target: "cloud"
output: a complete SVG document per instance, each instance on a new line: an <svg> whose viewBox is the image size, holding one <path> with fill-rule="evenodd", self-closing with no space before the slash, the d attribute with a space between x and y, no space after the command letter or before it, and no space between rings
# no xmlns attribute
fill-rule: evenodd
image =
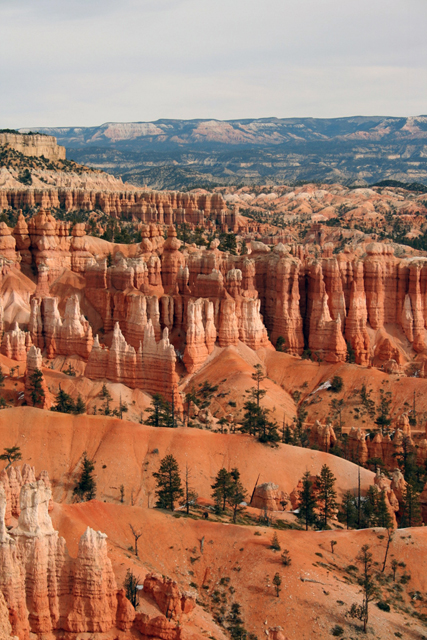
<svg viewBox="0 0 427 640"><path fill-rule="evenodd" d="M331 116L374 113L408 115L425 111L427 76L427 42L424 36L427 8L425 0L360 0L356 3L333 0L176 0L70 0L66 3L55 0L0 0L0 21L4 35L0 41L0 126L28 126L93 125L106 121L149 120L165 117L210 117L223 118L308 115Z"/></svg>

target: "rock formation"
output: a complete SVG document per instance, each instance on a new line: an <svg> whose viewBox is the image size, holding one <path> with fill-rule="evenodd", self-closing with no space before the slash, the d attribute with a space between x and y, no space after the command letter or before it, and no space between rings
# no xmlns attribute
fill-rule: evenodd
<svg viewBox="0 0 427 640"><path fill-rule="evenodd" d="M34 393L34 386L31 382L31 377L37 370L41 371L42 367L42 355L40 349L32 345L27 354L27 362L25 380L25 386L24 397L27 404L31 406L36 406L40 408L48 408L50 405L49 398L49 394L46 383L43 375L41 379L41 388L45 395L36 394L36 401L33 397Z"/></svg>
<svg viewBox="0 0 427 640"><path fill-rule="evenodd" d="M144 341L137 352L126 341L117 322L115 326L112 343L110 349L100 345L97 335L86 366L85 375L91 379L108 379L114 382L121 382L132 388L140 388L151 394L159 393L169 401L174 401L178 410L182 409L182 401L178 389L178 377L175 370L176 357L174 348L169 341L167 328L164 329L162 339L156 343L154 329L150 319L145 326Z"/></svg>
<svg viewBox="0 0 427 640"><path fill-rule="evenodd" d="M280 490L278 485L268 482L257 486L254 491L250 504L251 507L253 507L264 510L273 511L284 511L289 504L290 506L290 498L288 494Z"/></svg>

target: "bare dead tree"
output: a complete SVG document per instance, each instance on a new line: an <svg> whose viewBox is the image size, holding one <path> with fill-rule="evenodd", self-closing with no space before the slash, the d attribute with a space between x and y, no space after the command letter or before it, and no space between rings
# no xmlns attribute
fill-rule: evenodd
<svg viewBox="0 0 427 640"><path fill-rule="evenodd" d="M129 526L132 532L134 539L134 544L135 554L138 558L138 542L139 538L143 535L141 530L136 531L132 524L129 523Z"/></svg>

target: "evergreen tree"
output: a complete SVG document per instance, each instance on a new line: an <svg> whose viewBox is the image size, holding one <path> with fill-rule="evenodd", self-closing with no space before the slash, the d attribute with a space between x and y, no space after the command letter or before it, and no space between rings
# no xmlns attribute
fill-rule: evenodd
<svg viewBox="0 0 427 640"><path fill-rule="evenodd" d="M347 529L355 527L357 523L357 512L356 501L351 491L347 491L343 496L338 517L340 521L345 523Z"/></svg>
<svg viewBox="0 0 427 640"><path fill-rule="evenodd" d="M45 397L45 392L42 385L43 377L42 371L40 369L36 368L30 376L29 380L30 382L30 394L33 406L41 405Z"/></svg>
<svg viewBox="0 0 427 640"><path fill-rule="evenodd" d="M151 405L146 411L151 416L145 421L147 425L158 427L163 426L165 406L165 402L163 398L160 394L154 394L152 398Z"/></svg>
<svg viewBox="0 0 427 640"><path fill-rule="evenodd" d="M184 493L181 485L181 481L178 464L175 458L170 454L161 460L159 471L152 474L156 479L157 485L156 494L158 499L156 505L157 507L169 509L173 512L176 501L183 497Z"/></svg>
<svg viewBox="0 0 427 640"><path fill-rule="evenodd" d="M422 524L421 510L420 499L420 495L417 489L415 478L411 478L407 483L404 493L403 510L401 521L399 525L400 528L419 526Z"/></svg>
<svg viewBox="0 0 427 640"><path fill-rule="evenodd" d="M308 413L305 402L302 402L298 407L296 417L293 418L295 424L294 437L294 445L304 447L308 447L308 433L304 426Z"/></svg>
<svg viewBox="0 0 427 640"><path fill-rule="evenodd" d="M22 459L22 455L20 451L20 447L15 446L8 448L4 448L4 453L0 455L0 460L4 461L8 460L8 464L6 465L6 469L11 466L12 463L18 461Z"/></svg>
<svg viewBox="0 0 427 640"><path fill-rule="evenodd" d="M78 415L82 414L86 412L86 406L83 400L81 395L79 394L75 403L73 413L77 415Z"/></svg>
<svg viewBox="0 0 427 640"><path fill-rule="evenodd" d="M87 453L86 450L83 454L83 459L81 465L81 472L79 480L74 488L73 493L80 501L88 501L94 499L96 495L96 485L93 472L94 472L95 466L94 462L87 457Z"/></svg>
<svg viewBox="0 0 427 640"><path fill-rule="evenodd" d="M280 551L281 549L281 547L278 538L277 531L274 532L274 533L270 547L270 549L274 550L275 551Z"/></svg>
<svg viewBox="0 0 427 640"><path fill-rule="evenodd" d="M212 385L207 381L202 382L204 383L199 383L199 387L196 393L197 399L197 405L203 410L208 409L212 401L214 393L218 390L218 385Z"/></svg>
<svg viewBox="0 0 427 640"><path fill-rule="evenodd" d="M139 600L138 595L138 591L137 587L139 581L129 568L126 573L126 577L124 583L124 587L126 592L126 596L135 609L137 607Z"/></svg>
<svg viewBox="0 0 427 640"><path fill-rule="evenodd" d="M241 505L247 498L247 492L243 486L240 480L240 472L236 468L231 471L230 475L232 480L228 497L227 498L227 502L232 509L233 515L233 523L236 523L236 518L238 513L244 509Z"/></svg>
<svg viewBox="0 0 427 640"><path fill-rule="evenodd" d="M69 394L62 390L61 386L59 386L59 390L57 394L55 399L56 403L51 409L51 411L62 412L62 413L81 414L85 412L86 408L80 393L76 402L75 402Z"/></svg>
<svg viewBox="0 0 427 640"><path fill-rule="evenodd" d="M146 424L157 427L163 427L174 428L178 426L175 411L175 399L173 394L172 398L172 402L170 403L163 398L160 394L154 394L152 400L151 407L145 410L152 415L146 420Z"/></svg>
<svg viewBox="0 0 427 640"><path fill-rule="evenodd" d="M110 403L112 400L111 394L109 392L105 383L104 383L102 387L101 391L99 394L99 396L103 401L100 412L104 415L107 416L111 416L113 413L110 407Z"/></svg>
<svg viewBox="0 0 427 640"><path fill-rule="evenodd" d="M391 425L390 408L392 397L391 392L386 392L382 389L380 389L380 401L377 412L377 416L375 422L379 427L382 434L386 433Z"/></svg>
<svg viewBox="0 0 427 640"><path fill-rule="evenodd" d="M410 436L404 436L402 442L402 448L401 452L393 454L393 456L396 460L407 482L412 478L417 475L416 454L416 450L415 450Z"/></svg>
<svg viewBox="0 0 427 640"><path fill-rule="evenodd" d="M281 586L282 581L279 573L278 574L277 572L273 578L273 583L275 587L276 595L278 597L279 597Z"/></svg>
<svg viewBox="0 0 427 640"><path fill-rule="evenodd" d="M253 401L252 400L245 402L244 407L245 411L240 430L244 433L248 433L257 437L259 441L263 443L272 442L278 442L280 439L277 423L273 421L269 420L269 410L259 406Z"/></svg>
<svg viewBox="0 0 427 640"><path fill-rule="evenodd" d="M371 485L368 489L365 499L363 503L362 512L362 521L363 527L367 528L372 527L376 525L376 516L378 500L378 489L376 485Z"/></svg>
<svg viewBox="0 0 427 640"><path fill-rule="evenodd" d="M314 488L313 483L310 478L310 474L307 470L302 479L302 488L299 493L299 501L298 506L299 512L298 519L305 524L306 531L308 527L314 524L316 520L316 515L314 510L316 505L316 499L314 493Z"/></svg>
<svg viewBox="0 0 427 640"><path fill-rule="evenodd" d="M255 371L252 375L252 379L256 382L256 387L251 388L250 392L258 407L260 406L260 400L266 395L266 390L260 389L260 384L266 377L260 364L254 366Z"/></svg>
<svg viewBox="0 0 427 640"><path fill-rule="evenodd" d="M57 394L55 399L56 403L50 410L65 413L73 413L75 407L74 402L70 395L68 395L59 385L59 390Z"/></svg>
<svg viewBox="0 0 427 640"><path fill-rule="evenodd" d="M233 479L230 473L223 467L218 473L213 484L211 485L212 491L212 496L214 500L218 510L224 511L228 500L232 493L232 487Z"/></svg>
<svg viewBox="0 0 427 640"><path fill-rule="evenodd" d="M369 551L369 545L364 545L359 553L357 557L357 561L362 564L362 570L361 575L358 581L361 587L362 597L363 595L362 605L353 604L349 612L351 617L360 619L363 623L364 629L363 627L364 633L367 633L367 627L369 616L369 604L378 597L378 588L376 584L373 569L373 564L372 555Z"/></svg>
<svg viewBox="0 0 427 640"><path fill-rule="evenodd" d="M319 510L320 518L323 526L326 528L328 523L328 519L333 515L336 510L337 506L336 500L337 494L334 488L336 479L327 465L324 464L316 481L317 499L317 503Z"/></svg>

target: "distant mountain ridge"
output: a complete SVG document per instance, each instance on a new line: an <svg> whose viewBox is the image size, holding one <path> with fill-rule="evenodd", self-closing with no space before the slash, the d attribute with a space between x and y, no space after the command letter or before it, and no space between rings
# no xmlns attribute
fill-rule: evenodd
<svg viewBox="0 0 427 640"><path fill-rule="evenodd" d="M427 184L427 115L409 117L361 116L328 119L310 118L268 118L221 121L212 119L174 120L161 119L154 122L108 123L94 127L41 127L38 132L55 136L60 144L66 147L69 159L113 174L136 185L146 185L158 189L190 189L196 187L210 188L217 185L272 184L286 184L298 182L336 182L348 185L367 185L383 180L397 180L402 182Z"/></svg>
<svg viewBox="0 0 427 640"><path fill-rule="evenodd" d="M162 119L154 122L107 123L94 127L47 127L37 128L39 132L55 136L60 144L76 148L88 145L109 145L113 143L155 143L162 144L167 143L175 145L213 143L240 145L275 145L291 142L297 142L337 140L344 141L364 140L366 141L427 139L427 115L410 117L373 117L361 116L325 119L313 118L274 118L248 119L223 121L213 119L173 120ZM29 130L21 128L22 133Z"/></svg>

